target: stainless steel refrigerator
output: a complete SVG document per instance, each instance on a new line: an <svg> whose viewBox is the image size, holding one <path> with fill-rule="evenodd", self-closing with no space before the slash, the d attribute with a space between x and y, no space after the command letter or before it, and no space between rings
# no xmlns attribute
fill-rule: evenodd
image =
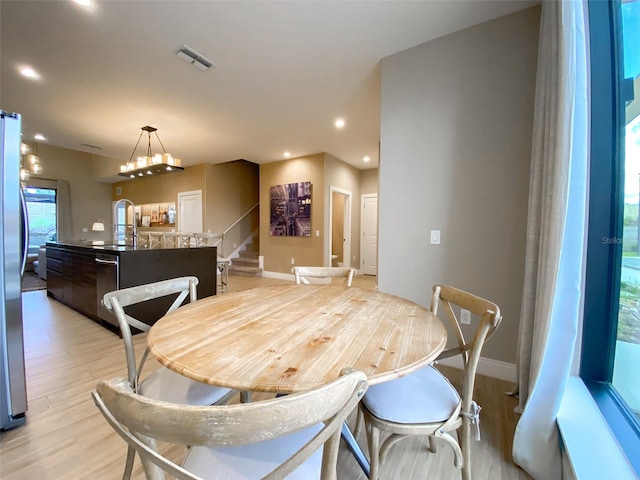
<svg viewBox="0 0 640 480"><path fill-rule="evenodd" d="M2 176L0 180L0 198L2 202L0 222L0 281L2 288L0 299L0 428L4 430L19 426L25 422L27 406L23 332L21 282L27 253L28 233L26 210L19 177L20 164L21 120L19 115L0 110L0 158L2 162Z"/></svg>

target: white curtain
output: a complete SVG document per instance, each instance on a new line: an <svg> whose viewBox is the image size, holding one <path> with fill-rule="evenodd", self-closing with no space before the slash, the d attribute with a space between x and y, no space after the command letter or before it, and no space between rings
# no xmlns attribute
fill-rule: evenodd
<svg viewBox="0 0 640 480"><path fill-rule="evenodd" d="M562 478L561 457L556 417L570 372L578 326L581 319L581 289L583 278L583 250L587 210L588 118L587 47L585 6L579 1L547 1L542 3L542 10L535 105L524 289L518 342L517 381L516 389L523 413L516 428L513 447L513 460L535 479L550 480Z"/></svg>

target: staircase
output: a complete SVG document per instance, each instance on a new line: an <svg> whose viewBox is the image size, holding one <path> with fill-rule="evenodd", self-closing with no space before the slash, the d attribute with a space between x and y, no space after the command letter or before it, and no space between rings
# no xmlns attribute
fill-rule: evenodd
<svg viewBox="0 0 640 480"><path fill-rule="evenodd" d="M262 277L262 270L259 266L259 262L258 258L259 254L258 247L255 243L247 243L244 250L239 251L239 257L235 257L231 258L231 263L228 269L229 274L246 277Z"/></svg>

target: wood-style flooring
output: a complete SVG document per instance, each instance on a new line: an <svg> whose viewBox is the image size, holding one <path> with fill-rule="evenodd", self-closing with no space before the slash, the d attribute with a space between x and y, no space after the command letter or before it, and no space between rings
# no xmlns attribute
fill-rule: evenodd
<svg viewBox="0 0 640 480"><path fill-rule="evenodd" d="M115 480L121 478L126 450L125 443L113 432L91 401L90 392L99 380L127 374L121 339L103 327L46 296L46 290L23 293L25 346L29 408L26 425L0 434L0 477L4 480L43 480L88 479ZM473 444L472 467L473 477L478 480L514 480L531 478L511 462L511 442L516 420L513 410L516 401L504 394L511 388L510 383L479 375L475 397L482 407L481 420L482 441ZM448 445L442 444L435 455L427 451L425 439L413 438L399 443L382 466L380 479L459 479L461 474L453 465L453 457ZM338 479L360 480L365 478L354 459L346 449L342 449L339 456ZM247 278L231 276L229 280L231 291L285 281L265 278ZM353 285L365 288L375 288L375 277L357 276ZM459 377L459 370L445 369L455 385ZM137 459L133 478L143 479L144 475ZM136 335L136 344L143 348L145 340L144 335ZM145 369L153 367L151 358ZM364 432L359 440L365 445Z"/></svg>

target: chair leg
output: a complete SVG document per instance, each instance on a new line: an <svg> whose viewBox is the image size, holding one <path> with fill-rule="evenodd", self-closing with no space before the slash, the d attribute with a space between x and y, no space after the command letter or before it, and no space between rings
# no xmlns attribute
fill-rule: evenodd
<svg viewBox="0 0 640 480"><path fill-rule="evenodd" d="M468 418L463 418L463 420L459 436L459 440L462 457L462 480L471 480L471 463L470 452L471 430L471 425Z"/></svg>
<svg viewBox="0 0 640 480"><path fill-rule="evenodd" d="M378 480L378 475L380 459L379 457L380 439L380 430L373 425L367 425L365 429L367 433L367 440L369 453L370 465L370 473L369 478Z"/></svg>
<svg viewBox="0 0 640 480"><path fill-rule="evenodd" d="M125 465L125 469L123 473L123 480L130 480L132 474L133 466L135 458L135 451L132 447L128 447L126 461Z"/></svg>
<svg viewBox="0 0 640 480"><path fill-rule="evenodd" d="M432 436L431 435L428 437L429 445L429 449L432 453L436 453L437 451L437 443L436 439Z"/></svg>
<svg viewBox="0 0 640 480"><path fill-rule="evenodd" d="M361 428L362 428L362 424L364 420L364 416L362 412L359 407L356 407L356 422L354 432L354 437L357 439L360 434Z"/></svg>

